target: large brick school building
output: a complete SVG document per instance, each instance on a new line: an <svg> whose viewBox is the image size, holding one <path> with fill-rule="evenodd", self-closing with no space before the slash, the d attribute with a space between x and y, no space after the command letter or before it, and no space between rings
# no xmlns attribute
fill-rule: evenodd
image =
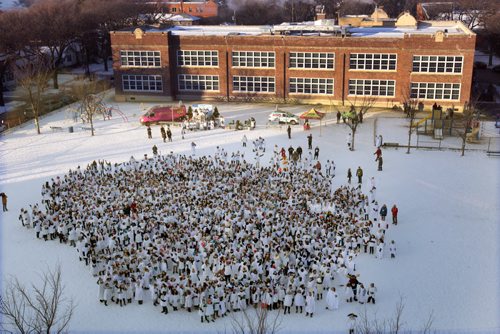
<svg viewBox="0 0 500 334"><path fill-rule="evenodd" d="M390 107L402 104L410 95L430 107L433 103L460 108L470 97L474 52L476 35L459 21L417 21L407 12L396 19L366 17L357 25L335 25L329 20L271 26L229 26L145 27L112 32L111 37L114 63L116 99L122 101L214 100L219 101L267 101L275 103L333 103L347 105L358 102L367 97L374 98L378 106Z"/></svg>

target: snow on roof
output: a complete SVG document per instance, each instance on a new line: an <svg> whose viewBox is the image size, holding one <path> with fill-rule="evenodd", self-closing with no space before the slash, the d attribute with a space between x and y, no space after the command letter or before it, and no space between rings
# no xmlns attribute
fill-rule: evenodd
<svg viewBox="0 0 500 334"><path fill-rule="evenodd" d="M466 35L472 33L458 21L420 21L416 27L355 27L334 25L332 20L322 20L318 21L313 21L297 23L283 23L275 26L267 25L210 25L161 27L147 26L140 27L142 30L150 32L165 32L169 31L173 36L228 36L232 35L251 36L278 34L282 32L292 32L302 33L312 33L316 32L316 36L322 32L330 32L340 31L345 32L351 37L370 38L374 37L381 38L403 38L405 34L424 34L432 35L439 31L447 30L448 35ZM129 28L121 31L132 31L136 28Z"/></svg>

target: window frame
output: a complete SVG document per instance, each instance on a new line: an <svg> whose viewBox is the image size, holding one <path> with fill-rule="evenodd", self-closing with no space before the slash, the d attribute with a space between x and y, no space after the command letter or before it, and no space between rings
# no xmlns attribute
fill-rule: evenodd
<svg viewBox="0 0 500 334"><path fill-rule="evenodd" d="M177 79L177 87L179 92L220 92L220 82L219 75L191 74L178 74ZM196 81L198 83L198 87L200 86L199 82L203 82L206 88L208 83L210 83L211 89L193 88L186 88L189 79L189 86L194 87L195 78L197 78ZM184 80L184 88L181 87ZM216 89L213 88L216 87Z"/></svg>
<svg viewBox="0 0 500 334"><path fill-rule="evenodd" d="M120 67L125 68L161 68L162 64L161 59L161 51L155 50L120 50ZM124 64L124 57L126 60L126 64ZM130 63L134 63L131 66ZM131 60L128 59L131 58Z"/></svg>
<svg viewBox="0 0 500 334"><path fill-rule="evenodd" d="M427 74L463 75L463 71L464 55L412 55L412 73ZM460 71L456 73L457 64L460 64ZM458 62L457 58L461 58ZM449 69L452 71L447 71Z"/></svg>
<svg viewBox="0 0 500 334"><path fill-rule="evenodd" d="M428 82L410 82L410 97L415 98L421 100L431 100L454 101L460 101L461 91L461 83Z"/></svg>
<svg viewBox="0 0 500 334"><path fill-rule="evenodd" d="M275 77L269 76L233 76L232 81L232 92L237 93L257 93L262 94L260 93L267 94L272 93L272 94L276 92L276 81ZM249 88L249 83L254 89L257 85L262 88L264 86L268 89L264 90L254 90L256 89L248 90L241 90L242 84L245 84L245 87ZM238 82L238 87L241 89L235 89L236 86L235 83ZM261 80L265 78L267 80ZM270 89L272 85L272 90Z"/></svg>
<svg viewBox="0 0 500 334"><path fill-rule="evenodd" d="M299 77L290 77L288 81L288 90L289 94L306 95L326 95L333 96L335 92L335 88L334 86L335 82L334 78L321 78ZM314 86L318 87L317 88L318 92L313 92ZM331 87L331 93L328 91Z"/></svg>
<svg viewBox="0 0 500 334"><path fill-rule="evenodd" d="M122 92L145 92L162 93L164 89L163 83L163 79L161 75L136 74L122 74L121 76ZM138 86L139 81L141 83L141 87L145 87L144 82L148 82L148 87L152 87L152 83L154 83L153 86L157 88L160 87L160 89L138 89L139 85ZM142 78L140 80L136 79L140 77ZM128 85L128 88L125 86ZM130 79L134 78L134 80Z"/></svg>
<svg viewBox="0 0 500 334"><path fill-rule="evenodd" d="M177 50L176 55L177 67L209 67L218 68L220 64L219 57L219 50ZM199 65L201 61L203 64Z"/></svg>
<svg viewBox="0 0 500 334"><path fill-rule="evenodd" d="M234 68L266 68L272 69L276 67L276 55L275 51L252 51L236 50L231 52L231 66ZM251 65L248 64L251 62Z"/></svg>
<svg viewBox="0 0 500 334"><path fill-rule="evenodd" d="M392 72L396 72L398 65L398 53L359 53L355 52L349 54L349 71L361 71ZM391 69L391 65L395 66ZM394 56L394 59L390 58ZM393 64L391 62L393 60ZM385 66L386 68L382 68Z"/></svg>
<svg viewBox="0 0 500 334"><path fill-rule="evenodd" d="M288 68L291 69L324 70L335 70L335 52L313 52L294 51L290 52L288 58L289 64ZM322 64L322 59L324 61ZM324 64L324 66L320 65Z"/></svg>
<svg viewBox="0 0 500 334"><path fill-rule="evenodd" d="M387 97L391 98L395 97L396 93L396 89L397 81L390 79L367 79L358 78L354 79L348 79L348 96L358 96L381 97ZM392 95L388 94L392 91ZM377 94L373 95L375 91ZM354 83L354 86L351 85Z"/></svg>

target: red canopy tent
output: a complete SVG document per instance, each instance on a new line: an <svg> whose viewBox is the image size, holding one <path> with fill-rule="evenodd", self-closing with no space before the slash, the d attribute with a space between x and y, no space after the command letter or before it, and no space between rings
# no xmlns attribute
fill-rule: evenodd
<svg viewBox="0 0 500 334"><path fill-rule="evenodd" d="M319 120L320 122L320 136L321 134L321 120L324 118L325 114L325 113L317 111L315 108L311 108L311 109L303 113L299 116L299 118L307 120L311 119L312 120Z"/></svg>

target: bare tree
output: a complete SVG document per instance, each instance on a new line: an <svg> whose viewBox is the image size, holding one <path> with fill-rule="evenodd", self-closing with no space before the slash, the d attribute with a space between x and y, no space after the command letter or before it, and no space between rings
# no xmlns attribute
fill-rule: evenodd
<svg viewBox="0 0 500 334"><path fill-rule="evenodd" d="M415 122L416 114L418 110L419 106L419 102L418 97L413 97L409 88L403 93L403 111L405 112L409 122L408 127L408 135L407 154L411 153L410 152L411 141L412 135L416 126Z"/></svg>
<svg viewBox="0 0 500 334"><path fill-rule="evenodd" d="M5 106L3 91L4 89L3 84L6 74L11 71L13 66L22 55L27 42L27 35L28 31L27 27L24 23L28 18L26 14L28 10L11 10L0 14L0 107Z"/></svg>
<svg viewBox="0 0 500 334"><path fill-rule="evenodd" d="M89 122L91 131L91 136L95 136L94 129L94 120L97 115L102 115L105 119L107 111L104 101L104 94L101 87L98 86L102 84L97 81L83 80L72 87L72 92L75 98L80 99L80 106L79 108L82 118L85 122Z"/></svg>
<svg viewBox="0 0 500 334"><path fill-rule="evenodd" d="M349 112L342 112L342 117L347 120L345 124L350 128L351 132L351 150L355 150L355 137L358 125L362 122L362 117L372 108L376 98L366 96L365 95L359 104L356 99L352 102L350 102L351 106Z"/></svg>
<svg viewBox="0 0 500 334"><path fill-rule="evenodd" d="M244 309L240 312L231 314L231 318L232 334L275 334L279 332L283 318L283 316L280 309L272 312L265 308L258 306L255 308L250 308Z"/></svg>
<svg viewBox="0 0 500 334"><path fill-rule="evenodd" d="M52 70L53 89L59 89L58 77L59 69L63 62L64 56L66 51L76 40L78 28L78 21L80 17L78 2L73 0L39 0L29 7L30 21L34 23L31 25L32 31L32 48L42 55L48 57L50 61L48 64Z"/></svg>
<svg viewBox="0 0 500 334"><path fill-rule="evenodd" d="M394 312L390 318L381 318L375 313L371 317L366 306L360 315L359 319L356 322L355 333L362 334L373 334L392 333L390 334L406 333L405 327L406 323L404 319L405 298L401 295L395 307ZM420 330L410 332L415 333L428 334L432 332L432 327L435 313L431 312Z"/></svg>
<svg viewBox="0 0 500 334"><path fill-rule="evenodd" d="M472 101L465 104L463 109L462 118L462 127L459 132L462 140L461 151L461 156L465 155L466 144L469 139L472 135L474 121L478 121L480 114L480 110L475 102Z"/></svg>
<svg viewBox="0 0 500 334"><path fill-rule="evenodd" d="M59 265L53 270L51 270L41 275L41 283L38 285L32 284L29 288L24 285L16 278L7 282L4 295L0 299L0 314L3 319L4 330L14 332L23 333L65 333L68 329L69 323L72 317L75 307L73 300L66 297L62 280L61 269Z"/></svg>
<svg viewBox="0 0 500 334"><path fill-rule="evenodd" d="M37 132L39 135L41 133L39 120L42 110L43 95L48 87L48 81L51 77L52 73L46 59L42 57L37 57L19 64L15 69L15 76L18 84L23 88L27 104L31 107Z"/></svg>

